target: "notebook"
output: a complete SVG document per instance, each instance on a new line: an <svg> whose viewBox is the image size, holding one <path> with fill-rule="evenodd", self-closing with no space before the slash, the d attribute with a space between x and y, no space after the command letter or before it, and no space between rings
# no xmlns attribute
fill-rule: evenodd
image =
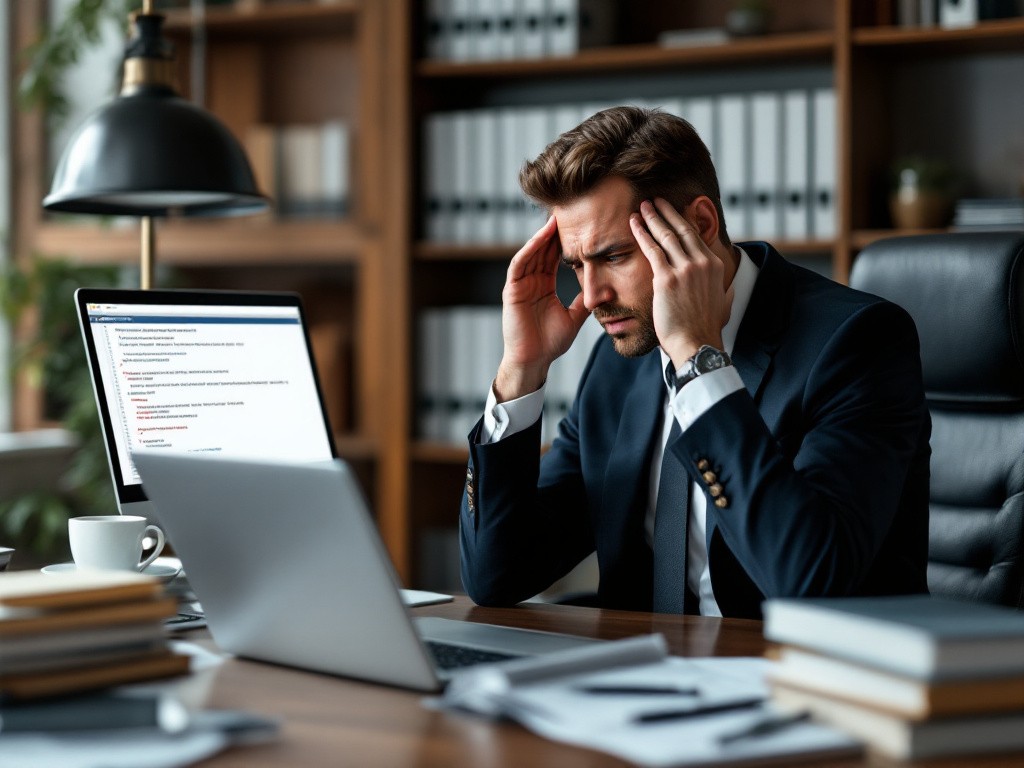
<svg viewBox="0 0 1024 768"><path fill-rule="evenodd" d="M307 463L272 462L177 454L152 450L131 453L147 495L155 504L158 523L165 529L203 606L211 634L222 649L245 657L424 691L440 690L452 674L438 663L437 655L478 656L481 662L585 646L599 641L564 635L428 617L412 618L403 602L392 565L349 466L342 460Z"/></svg>
<svg viewBox="0 0 1024 768"><path fill-rule="evenodd" d="M153 513L130 455L133 450L154 449L214 456L232 456L273 460L306 461L329 459L336 455L298 294L273 292L133 290L83 288L76 291L75 299L120 512L153 518Z"/></svg>

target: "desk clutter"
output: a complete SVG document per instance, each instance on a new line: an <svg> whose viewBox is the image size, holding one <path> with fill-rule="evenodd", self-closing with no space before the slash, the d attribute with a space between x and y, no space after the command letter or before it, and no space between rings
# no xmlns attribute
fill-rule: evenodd
<svg viewBox="0 0 1024 768"><path fill-rule="evenodd" d="M130 572L98 571L48 575L29 571L4 574L0 586L0 701L24 700L79 692L109 686L188 673L189 658L169 650L163 620L177 613L177 599L166 596L158 579Z"/></svg>
<svg viewBox="0 0 1024 768"><path fill-rule="evenodd" d="M859 742L834 729L808 721L806 714L780 712L769 701L764 676L771 662L758 658L681 658L669 656L663 635L647 635L534 657L475 667L456 675L440 699L426 700L428 706L514 720L537 734L553 740L610 753L640 766L701 766L780 762L784 764L806 759L854 755L860 752Z"/></svg>
<svg viewBox="0 0 1024 768"><path fill-rule="evenodd" d="M163 580L131 571L83 571L61 573L17 572L0 574L0 752L2 765L59 765L65 768L189 765L234 744L264 741L276 735L278 723L243 712L204 709L203 705L221 657L196 645L168 639L165 620L177 613L178 599L167 594Z"/></svg>
<svg viewBox="0 0 1024 768"><path fill-rule="evenodd" d="M770 600L765 604L765 638L780 645L776 653L779 662L767 673L774 701L783 708L812 713L814 717L854 735L875 751L901 760L1024 750L1024 614L1007 608L920 596L901 597Z"/></svg>

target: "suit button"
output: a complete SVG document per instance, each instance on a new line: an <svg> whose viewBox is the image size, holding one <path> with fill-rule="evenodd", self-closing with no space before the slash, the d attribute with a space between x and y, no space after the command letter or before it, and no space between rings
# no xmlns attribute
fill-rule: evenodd
<svg viewBox="0 0 1024 768"><path fill-rule="evenodd" d="M704 471L702 476L706 484L710 485L717 482L717 476L714 472L710 471Z"/></svg>
<svg viewBox="0 0 1024 768"><path fill-rule="evenodd" d="M710 485L708 490L710 494L714 499L720 496L723 490L723 488L719 483L715 483Z"/></svg>
<svg viewBox="0 0 1024 768"><path fill-rule="evenodd" d="M728 505L728 499L724 496L719 496L714 500L714 504L717 508L722 509L726 508Z"/></svg>
<svg viewBox="0 0 1024 768"><path fill-rule="evenodd" d="M703 472L707 470L710 465L707 459L700 459L697 463L697 467L699 471Z"/></svg>

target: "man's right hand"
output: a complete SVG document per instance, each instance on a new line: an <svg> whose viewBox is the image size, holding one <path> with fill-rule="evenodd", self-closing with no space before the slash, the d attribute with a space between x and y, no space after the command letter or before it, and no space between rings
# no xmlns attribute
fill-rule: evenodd
<svg viewBox="0 0 1024 768"><path fill-rule="evenodd" d="M564 307L556 293L557 274L560 263L560 246L555 218L551 216L545 224L517 253L511 261L502 295L503 305L502 316L504 351L494 387L498 402L505 402L535 392L544 384L551 363L568 350L589 314L583 304L583 292L579 293L568 307Z"/></svg>

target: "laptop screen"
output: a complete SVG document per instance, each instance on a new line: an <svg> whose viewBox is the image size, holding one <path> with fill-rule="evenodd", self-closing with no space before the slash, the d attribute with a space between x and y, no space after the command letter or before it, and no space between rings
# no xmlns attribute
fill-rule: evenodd
<svg viewBox="0 0 1024 768"><path fill-rule="evenodd" d="M130 452L152 450L242 458L303 462L331 459L336 453L304 324L301 302L296 294L205 291L155 291L79 289L76 300L119 506L146 501Z"/></svg>

